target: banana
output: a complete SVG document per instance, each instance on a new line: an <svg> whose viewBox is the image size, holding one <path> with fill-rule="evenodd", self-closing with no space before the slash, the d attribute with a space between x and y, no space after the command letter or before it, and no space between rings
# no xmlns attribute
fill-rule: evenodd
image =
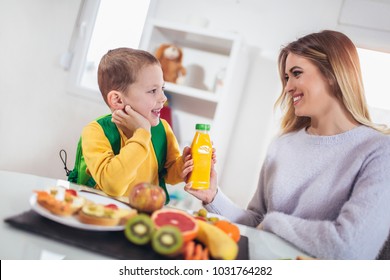
<svg viewBox="0 0 390 280"><path fill-rule="evenodd" d="M198 227L198 231L196 239L205 245L209 250L211 256L215 259L232 260L236 259L238 252L238 244L230 237L223 231L215 226L206 222L197 219Z"/></svg>

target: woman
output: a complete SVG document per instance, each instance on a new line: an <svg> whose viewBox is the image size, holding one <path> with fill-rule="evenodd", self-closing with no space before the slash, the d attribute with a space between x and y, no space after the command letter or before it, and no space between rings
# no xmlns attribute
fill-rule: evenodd
<svg viewBox="0 0 390 280"><path fill-rule="evenodd" d="M246 210L238 208L217 187L216 172L211 171L211 188L206 191L191 190L190 185L186 185L186 190L203 201L207 210L227 217L229 220L272 232L294 244L312 256L323 259L375 259L389 234L390 224L390 144L389 129L371 123L365 99L357 51L351 40L342 33L328 30L307 35L290 44L281 50L278 61L283 90L277 102L284 112L281 128L281 134L270 146L262 168L257 189ZM192 169L192 161L188 155L183 174L188 174Z"/></svg>

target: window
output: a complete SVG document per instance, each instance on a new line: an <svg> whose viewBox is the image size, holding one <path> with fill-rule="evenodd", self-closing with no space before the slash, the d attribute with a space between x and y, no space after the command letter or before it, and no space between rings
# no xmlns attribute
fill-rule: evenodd
<svg viewBox="0 0 390 280"><path fill-rule="evenodd" d="M79 14L72 39L71 46L68 54L68 59L72 58L70 70L70 79L69 88L72 93L85 97L94 99L101 100L97 83L97 70L101 57L111 49L121 47L125 47L138 48L141 40L142 34L146 20L150 12L153 0L102 0L98 1L90 0L83 0L81 4Z"/></svg>
<svg viewBox="0 0 390 280"><path fill-rule="evenodd" d="M390 126L390 88L388 84L390 64L390 53L381 52L358 48L358 51L361 65L363 80L367 101L373 121L377 123L384 123Z"/></svg>

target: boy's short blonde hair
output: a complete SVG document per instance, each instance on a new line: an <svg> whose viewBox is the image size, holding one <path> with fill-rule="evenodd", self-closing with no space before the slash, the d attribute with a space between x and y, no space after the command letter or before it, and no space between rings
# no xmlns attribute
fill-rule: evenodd
<svg viewBox="0 0 390 280"><path fill-rule="evenodd" d="M129 48L116 48L118 49L109 50L102 58L99 64L98 71L98 82L99 88L105 102L108 104L107 99L107 95L110 91L115 90L126 93L129 86L135 82L136 82L138 73L143 67L156 64L160 65L158 59L148 52Z"/></svg>

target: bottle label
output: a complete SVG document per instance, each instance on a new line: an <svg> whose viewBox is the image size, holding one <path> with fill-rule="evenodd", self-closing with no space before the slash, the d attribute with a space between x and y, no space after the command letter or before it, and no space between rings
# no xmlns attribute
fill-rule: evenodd
<svg viewBox="0 0 390 280"><path fill-rule="evenodd" d="M205 145L203 145L198 148L198 153L201 154L209 154L210 152L210 147Z"/></svg>

